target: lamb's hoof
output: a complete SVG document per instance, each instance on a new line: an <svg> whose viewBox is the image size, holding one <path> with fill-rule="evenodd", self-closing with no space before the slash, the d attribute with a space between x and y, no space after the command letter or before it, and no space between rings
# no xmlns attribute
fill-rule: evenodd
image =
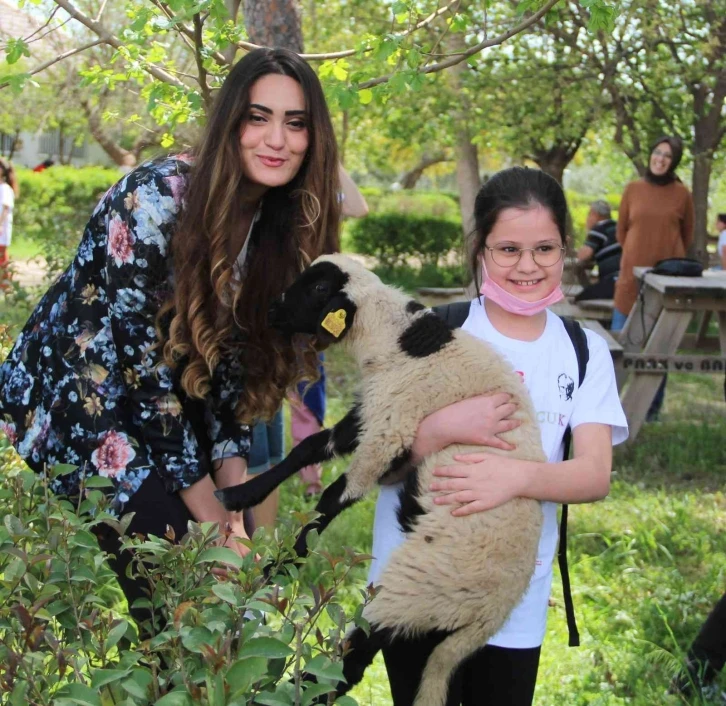
<svg viewBox="0 0 726 706"><path fill-rule="evenodd" d="M219 489L214 491L214 495L223 505L227 511L239 512L250 507L245 493L242 488L234 487Z"/></svg>

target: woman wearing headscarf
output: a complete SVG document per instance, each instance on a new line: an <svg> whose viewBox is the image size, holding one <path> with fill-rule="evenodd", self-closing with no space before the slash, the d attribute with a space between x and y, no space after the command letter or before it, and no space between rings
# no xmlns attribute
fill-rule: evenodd
<svg viewBox="0 0 726 706"><path fill-rule="evenodd" d="M651 149L648 168L644 177L627 185L620 204L616 238L623 248L620 273L615 285L614 308L611 330L618 331L622 329L637 298L639 284L634 275L634 266L653 266L661 259L685 257L694 235L694 208L691 193L674 172L682 159L683 147L680 137L664 136L655 141ZM652 422L657 418L664 399L666 378L664 378L648 413L647 420Z"/></svg>
<svg viewBox="0 0 726 706"><path fill-rule="evenodd" d="M691 193L674 172L682 158L683 146L679 137L663 136L654 143L650 155L648 168L644 177L627 185L620 204L617 231L617 239L623 249L620 272L615 288L613 330L621 330L636 300L638 287L633 270L635 266L653 266L657 261L668 258L684 257L693 239L694 227L694 209Z"/></svg>

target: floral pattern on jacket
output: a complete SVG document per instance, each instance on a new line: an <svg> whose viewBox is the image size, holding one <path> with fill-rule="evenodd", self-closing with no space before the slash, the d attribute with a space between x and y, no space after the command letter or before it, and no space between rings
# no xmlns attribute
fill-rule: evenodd
<svg viewBox="0 0 726 706"><path fill-rule="evenodd" d="M169 291L171 277L169 247L188 181L190 163L180 156L143 164L111 188L94 210L72 263L41 300L0 369L0 427L30 467L39 472L60 462L76 466L75 472L52 480L54 492L76 496L82 476L101 475L113 481L112 510L118 512L152 471L158 473L170 493L189 486L209 472L211 460L248 455L250 443L250 428L237 422L233 412L242 391L243 372L238 361L223 361L215 372L210 395L201 405L200 423L193 425L186 411L188 403L176 382L178 376L160 361L154 318Z"/></svg>

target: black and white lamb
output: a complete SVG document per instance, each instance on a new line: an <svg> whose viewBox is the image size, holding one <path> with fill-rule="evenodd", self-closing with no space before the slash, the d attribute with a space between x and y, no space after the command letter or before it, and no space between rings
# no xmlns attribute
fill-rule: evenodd
<svg viewBox="0 0 726 706"><path fill-rule="evenodd" d="M236 510L260 503L277 485L304 466L356 451L347 471L325 490L316 508L321 517L303 530L295 547L301 557L306 551L306 535L313 527L321 531L341 512L380 484L391 484L405 476L398 521L408 537L392 556L380 579L380 590L363 614L372 627L369 637L359 628L351 632L343 665L347 683L338 685L341 694L357 683L379 649L394 635L436 635L441 639L428 660L415 706L445 706L449 680L459 665L499 630L526 590L535 565L542 515L538 501L518 498L492 510L453 518L450 506L437 506L429 489L435 467L452 463L454 454L480 451L483 447L454 445L428 457L412 469L409 460L416 431L424 417L447 405L475 395L508 392L518 404L519 427L504 436L517 448L509 452L486 448L491 453L509 453L525 460L544 461L540 433L530 400L519 376L489 345L461 330L453 330L435 314L399 291L383 284L378 277L348 257L333 255L320 257L304 271L269 312L270 324L285 334L302 333L316 335L321 346L344 340L357 360L363 375L356 404L337 425L305 439L275 468L240 486L217 491L226 508Z"/></svg>

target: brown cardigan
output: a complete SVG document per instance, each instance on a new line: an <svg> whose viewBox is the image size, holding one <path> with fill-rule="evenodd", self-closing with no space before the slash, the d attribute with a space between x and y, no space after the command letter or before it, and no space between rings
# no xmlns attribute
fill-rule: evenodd
<svg viewBox="0 0 726 706"><path fill-rule="evenodd" d="M684 257L693 239L694 229L694 211L691 193L679 180L664 186L655 185L641 179L626 186L620 205L617 228L617 239L623 249L620 272L615 288L614 304L616 309L627 315L636 301L639 284L632 271L635 266L653 266L658 260L676 257Z"/></svg>

